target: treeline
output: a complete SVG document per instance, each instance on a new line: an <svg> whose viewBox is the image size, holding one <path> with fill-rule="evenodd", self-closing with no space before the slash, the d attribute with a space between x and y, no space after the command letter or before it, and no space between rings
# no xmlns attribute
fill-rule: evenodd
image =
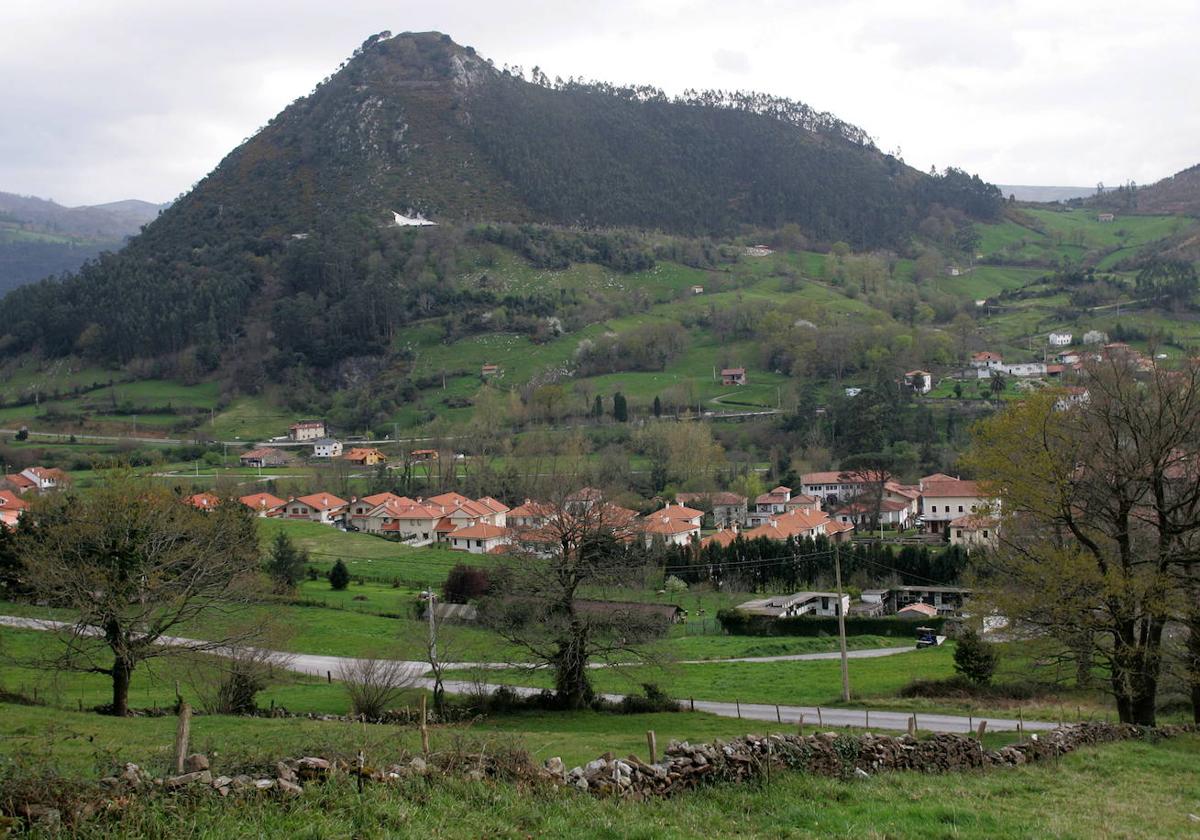
<svg viewBox="0 0 1200 840"><path fill-rule="evenodd" d="M836 546L824 537L798 539L790 537L783 543L763 537L750 540L740 535L725 548L713 542L666 571L688 584L709 583L737 591L756 591L764 587L795 590L832 586L834 574L834 552L838 553L844 581L869 585L898 580L900 585L954 585L967 567L967 553L956 545L934 552L925 546L903 546L897 551L894 546L877 543L855 543Z"/></svg>

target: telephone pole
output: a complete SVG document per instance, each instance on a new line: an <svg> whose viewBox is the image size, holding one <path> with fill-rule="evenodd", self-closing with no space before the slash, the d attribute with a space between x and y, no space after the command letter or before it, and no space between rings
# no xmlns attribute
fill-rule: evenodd
<svg viewBox="0 0 1200 840"><path fill-rule="evenodd" d="M841 659L842 697L843 702L850 702L850 689L848 669L848 661L842 585L840 569L840 543L834 543L835 563L835 575L837 591L837 609Z"/></svg>

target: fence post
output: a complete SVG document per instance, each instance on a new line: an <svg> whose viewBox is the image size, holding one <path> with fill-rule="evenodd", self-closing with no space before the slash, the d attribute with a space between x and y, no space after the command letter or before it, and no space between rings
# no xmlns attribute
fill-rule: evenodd
<svg viewBox="0 0 1200 840"><path fill-rule="evenodd" d="M869 709L865 709L865 718L864 729L870 729L869 720Z"/></svg>
<svg viewBox="0 0 1200 840"><path fill-rule="evenodd" d="M987 720L985 719L980 721L977 731L977 739L981 742L986 732L987 726Z"/></svg>
<svg viewBox="0 0 1200 840"><path fill-rule="evenodd" d="M692 698L689 698L690 705L690 709L693 713L695 710L694 697L690 697Z"/></svg>
<svg viewBox="0 0 1200 840"><path fill-rule="evenodd" d="M654 730L647 730L646 736L650 760L650 764L655 764L657 761L657 755L656 736Z"/></svg>
<svg viewBox="0 0 1200 840"><path fill-rule="evenodd" d="M421 716L420 731L423 755L428 755L430 751L429 736L427 722L426 697L423 693L421 696L420 714Z"/></svg>
<svg viewBox="0 0 1200 840"><path fill-rule="evenodd" d="M182 775L184 767L184 761L187 754L189 740L191 709L189 703L181 702L179 707L177 727L175 742L175 775Z"/></svg>
<svg viewBox="0 0 1200 840"><path fill-rule="evenodd" d="M909 737L916 738L916 717L913 713L908 720L907 725L907 729Z"/></svg>
<svg viewBox="0 0 1200 840"><path fill-rule="evenodd" d="M816 707L818 719L819 726L823 727L823 721L821 709L819 705Z"/></svg>
<svg viewBox="0 0 1200 840"><path fill-rule="evenodd" d="M330 684L332 683L332 678L331 673L332 672L327 670L327 683Z"/></svg>
<svg viewBox="0 0 1200 840"><path fill-rule="evenodd" d="M782 723L781 713L780 708L778 704L775 705L777 716L777 723Z"/></svg>
<svg viewBox="0 0 1200 840"><path fill-rule="evenodd" d="M798 720L798 732L800 738L804 737L804 714L800 712Z"/></svg>
<svg viewBox="0 0 1200 840"><path fill-rule="evenodd" d="M740 721L741 718L740 703L739 699L735 698L735 704L737 708L737 716Z"/></svg>

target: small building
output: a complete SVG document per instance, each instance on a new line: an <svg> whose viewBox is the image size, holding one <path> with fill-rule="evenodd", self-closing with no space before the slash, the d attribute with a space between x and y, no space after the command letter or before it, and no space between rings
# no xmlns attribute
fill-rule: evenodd
<svg viewBox="0 0 1200 840"><path fill-rule="evenodd" d="M836 617L838 613L839 596L833 592L798 592L787 595L777 595L749 601L738 605L736 609L747 614L775 618L787 618L805 615ZM842 594L840 601L843 614L848 611L850 599L848 595Z"/></svg>
<svg viewBox="0 0 1200 840"><path fill-rule="evenodd" d="M347 461L353 464L363 466L374 466L388 461L387 456L377 448L365 448L353 447L342 457Z"/></svg>
<svg viewBox="0 0 1200 840"><path fill-rule="evenodd" d="M856 397L861 394L863 389L860 387L845 387L844 390L844 396L848 398L852 398Z"/></svg>
<svg viewBox="0 0 1200 840"><path fill-rule="evenodd" d="M316 440L326 437L327 433L325 422L320 420L304 420L293 424L289 427L288 436L291 441L302 442Z"/></svg>
<svg viewBox="0 0 1200 840"><path fill-rule="evenodd" d="M240 497L239 502L252 510L260 517L272 517L281 515L286 501L269 493L263 492Z"/></svg>
<svg viewBox="0 0 1200 840"><path fill-rule="evenodd" d="M926 615L959 615L971 594L970 590L962 587L942 586L899 586L888 589L885 599L889 613L900 614L901 610L911 605L920 604L924 607L931 607L934 611Z"/></svg>
<svg viewBox="0 0 1200 840"><path fill-rule="evenodd" d="M922 620L938 616L938 612L937 608L931 605L920 602L916 602L908 605L900 609L895 613L898 618Z"/></svg>
<svg viewBox="0 0 1200 840"><path fill-rule="evenodd" d="M1070 346L1073 337L1072 333L1066 332L1051 332L1048 336L1048 345L1056 347Z"/></svg>
<svg viewBox="0 0 1200 840"><path fill-rule="evenodd" d="M985 512L995 506L995 500L985 496L977 481L963 480L942 474L936 474L922 479L920 483L920 508L923 529L932 534L945 534L949 537L949 522L965 515Z"/></svg>
<svg viewBox="0 0 1200 840"><path fill-rule="evenodd" d="M642 525L642 531L646 547L652 546L656 539L660 539L667 545L685 546L689 545L694 537L698 538L701 530L697 520L672 517L667 511L658 511L646 517Z"/></svg>
<svg viewBox="0 0 1200 840"><path fill-rule="evenodd" d="M925 394L932 390L932 375L930 372L921 370L914 370L905 373L905 383L916 392L921 394Z"/></svg>
<svg viewBox="0 0 1200 840"><path fill-rule="evenodd" d="M439 452L435 449L420 449L412 450L409 454L411 459L414 461L427 462L439 460Z"/></svg>
<svg viewBox="0 0 1200 840"><path fill-rule="evenodd" d="M1097 216L1097 221L1101 223L1111 223L1115 221L1115 214L1111 213L1099 213Z"/></svg>
<svg viewBox="0 0 1200 840"><path fill-rule="evenodd" d="M722 385L727 386L738 386L745 385L747 381L746 369L742 367L736 368L726 368L721 370Z"/></svg>
<svg viewBox="0 0 1200 840"><path fill-rule="evenodd" d="M12 490L0 490L0 524L11 527L15 526L18 520L29 507L29 503Z"/></svg>
<svg viewBox="0 0 1200 840"><path fill-rule="evenodd" d="M700 285L692 285L691 288L691 293L694 295L699 295L704 293L704 287Z"/></svg>
<svg viewBox="0 0 1200 840"><path fill-rule="evenodd" d="M239 456L239 462L244 467L256 468L286 466L291 460L291 456L283 450L273 447L264 447L247 451Z"/></svg>
<svg viewBox="0 0 1200 840"><path fill-rule="evenodd" d="M741 524L745 522L747 517L747 498L731 492L714 492L712 493L680 493L676 495L676 501L684 505L692 506L701 505L708 508L711 512L712 525L718 528L736 523Z"/></svg>
<svg viewBox="0 0 1200 840"><path fill-rule="evenodd" d="M343 450L343 446L341 442L335 439L329 438L323 438L313 442L313 457L324 458L335 458L341 455Z"/></svg>
<svg viewBox="0 0 1200 840"><path fill-rule="evenodd" d="M491 377L498 376L501 371L499 365L491 363L486 363L481 366L481 377Z"/></svg>

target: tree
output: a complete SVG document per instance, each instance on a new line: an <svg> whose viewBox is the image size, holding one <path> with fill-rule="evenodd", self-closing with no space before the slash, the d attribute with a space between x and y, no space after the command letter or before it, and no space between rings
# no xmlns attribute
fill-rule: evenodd
<svg viewBox="0 0 1200 840"><path fill-rule="evenodd" d="M618 422L626 422L628 419L628 411L626 398L621 392L617 392L613 397L613 418Z"/></svg>
<svg viewBox="0 0 1200 840"><path fill-rule="evenodd" d="M996 371L992 371L989 381L989 391L994 399L998 399L1006 387L1006 381L1000 372Z"/></svg>
<svg viewBox="0 0 1200 840"><path fill-rule="evenodd" d="M343 659L337 670L337 675L350 697L352 713L369 720L378 720L393 701L405 690L415 684L421 675L422 667L400 660L388 660L373 658Z"/></svg>
<svg viewBox="0 0 1200 840"><path fill-rule="evenodd" d="M459 604L466 604L487 594L492 584L486 568L459 563L450 569L442 587L443 598L446 603Z"/></svg>
<svg viewBox="0 0 1200 840"><path fill-rule="evenodd" d="M302 579L309 561L307 552L297 549L287 534L281 531L275 537L270 548L266 565L267 572L277 593L286 593L294 591Z"/></svg>
<svg viewBox="0 0 1200 840"><path fill-rule="evenodd" d="M613 664L647 658L643 645L666 632L668 624L657 614L634 605L583 601L580 596L584 588L627 585L640 576L641 568L631 562L626 545L640 537L633 512L615 506L598 494L581 499L562 496L558 501L541 505L539 526L517 529L515 547L508 562L499 572L495 592L480 603L480 619L503 638L528 653L531 661L553 670L556 695L565 708L580 709L593 700L589 663L597 659Z"/></svg>
<svg viewBox="0 0 1200 840"><path fill-rule="evenodd" d="M1000 655L992 644L984 640L973 628L967 627L957 636L954 654L954 670L976 685L982 686L990 682L995 672Z"/></svg>
<svg viewBox="0 0 1200 840"><path fill-rule="evenodd" d="M602 417L604 412L603 405L603 400L601 395L597 394L594 399L592 409L592 417L598 419Z"/></svg>
<svg viewBox="0 0 1200 840"><path fill-rule="evenodd" d="M653 402L653 413L656 418L660 418L662 414L662 405L660 397L656 395Z"/></svg>
<svg viewBox="0 0 1200 840"><path fill-rule="evenodd" d="M350 582L350 575L348 569L342 560L338 559L328 574L331 588L336 591L344 591L348 586Z"/></svg>
<svg viewBox="0 0 1200 840"><path fill-rule="evenodd" d="M260 561L255 518L243 505L227 503L202 512L160 485L117 471L85 494L72 491L37 498L28 513L36 525L19 536L25 567L24 578L36 596L70 611L64 631L65 652L55 666L108 675L112 681L112 715L127 715L130 679L137 666L146 660L189 652L224 649L254 634L255 627L233 632L220 629L255 596ZM159 644L164 637L219 615L223 620L203 622L209 641Z"/></svg>
<svg viewBox="0 0 1200 840"><path fill-rule="evenodd" d="M1085 653L1102 669L1122 721L1153 726L1167 621L1194 613L1198 588L1192 586L1200 561L1200 472L1196 466L1200 430L1200 366L1193 361L1177 371L1155 366L1144 382L1132 359L1116 355L1087 369L1087 399L1068 404L1055 392L1036 394L977 425L975 444L965 463L985 480L985 489L1000 500L1000 546L984 555L979 588L1015 626L1026 626L1059 643L1065 657Z"/></svg>

